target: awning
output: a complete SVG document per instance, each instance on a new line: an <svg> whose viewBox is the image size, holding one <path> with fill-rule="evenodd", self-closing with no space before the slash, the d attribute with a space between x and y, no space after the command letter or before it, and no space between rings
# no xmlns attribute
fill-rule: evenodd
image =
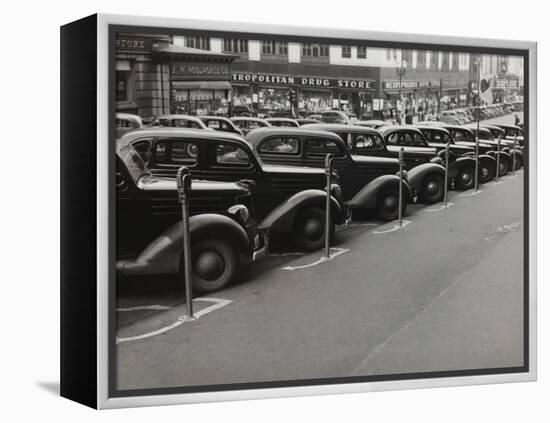
<svg viewBox="0 0 550 423"><path fill-rule="evenodd" d="M232 87L229 81L172 81L172 87L176 89L184 89L207 90L230 90Z"/></svg>

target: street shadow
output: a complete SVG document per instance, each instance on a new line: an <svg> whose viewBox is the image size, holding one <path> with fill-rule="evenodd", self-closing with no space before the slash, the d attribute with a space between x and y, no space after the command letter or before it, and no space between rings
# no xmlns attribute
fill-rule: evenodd
<svg viewBox="0 0 550 423"><path fill-rule="evenodd" d="M41 388L47 392L56 396L60 396L60 383L56 381L54 382L37 382L36 385Z"/></svg>

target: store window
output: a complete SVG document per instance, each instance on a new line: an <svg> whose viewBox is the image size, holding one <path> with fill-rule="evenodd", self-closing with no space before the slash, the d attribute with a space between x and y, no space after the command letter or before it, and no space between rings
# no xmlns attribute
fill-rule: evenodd
<svg viewBox="0 0 550 423"><path fill-rule="evenodd" d="M248 40L242 39L235 39L227 38L225 39L224 40L224 52L229 53L236 53L240 54L244 53L248 53Z"/></svg>
<svg viewBox="0 0 550 423"><path fill-rule="evenodd" d="M204 50L210 50L210 40L208 37L192 36L187 36L185 39L185 43L186 47L194 48Z"/></svg>
<svg viewBox="0 0 550 423"><path fill-rule="evenodd" d="M262 54L273 55L288 55L288 43L285 41L276 41L262 40Z"/></svg>
<svg viewBox="0 0 550 423"><path fill-rule="evenodd" d="M130 101L129 85L130 71L116 71L116 101Z"/></svg>
<svg viewBox="0 0 550 423"><path fill-rule="evenodd" d="M358 46L357 49L357 58L360 59L366 59L367 57L367 47L365 46Z"/></svg>
<svg viewBox="0 0 550 423"><path fill-rule="evenodd" d="M302 56L307 57L329 57L329 49L328 45L316 44L306 43L302 45Z"/></svg>
<svg viewBox="0 0 550 423"><path fill-rule="evenodd" d="M351 46L342 46L341 54L342 58L351 58Z"/></svg>

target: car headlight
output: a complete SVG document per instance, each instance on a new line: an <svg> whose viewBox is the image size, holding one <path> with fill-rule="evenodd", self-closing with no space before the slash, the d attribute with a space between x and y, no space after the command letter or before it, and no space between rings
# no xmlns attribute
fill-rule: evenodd
<svg viewBox="0 0 550 423"><path fill-rule="evenodd" d="M241 204L238 204L233 206L228 209L228 213L233 216L237 218L244 223L247 223L250 217L250 215L249 211L247 207Z"/></svg>
<svg viewBox="0 0 550 423"><path fill-rule="evenodd" d="M405 170L403 170L402 173L403 180L408 181L408 172ZM400 177L400 173L399 170L396 174L396 176Z"/></svg>
<svg viewBox="0 0 550 423"><path fill-rule="evenodd" d="M430 161L431 163L435 163L438 164L443 165L443 161L441 157L433 157Z"/></svg>

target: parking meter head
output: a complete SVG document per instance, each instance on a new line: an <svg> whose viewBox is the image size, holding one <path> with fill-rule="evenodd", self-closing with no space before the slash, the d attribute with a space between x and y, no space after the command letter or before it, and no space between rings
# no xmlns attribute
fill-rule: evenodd
<svg viewBox="0 0 550 423"><path fill-rule="evenodd" d="M191 175L189 169L185 166L183 166L178 169L177 176L176 181L177 179L177 186L178 192L180 199L190 190L191 186Z"/></svg>

